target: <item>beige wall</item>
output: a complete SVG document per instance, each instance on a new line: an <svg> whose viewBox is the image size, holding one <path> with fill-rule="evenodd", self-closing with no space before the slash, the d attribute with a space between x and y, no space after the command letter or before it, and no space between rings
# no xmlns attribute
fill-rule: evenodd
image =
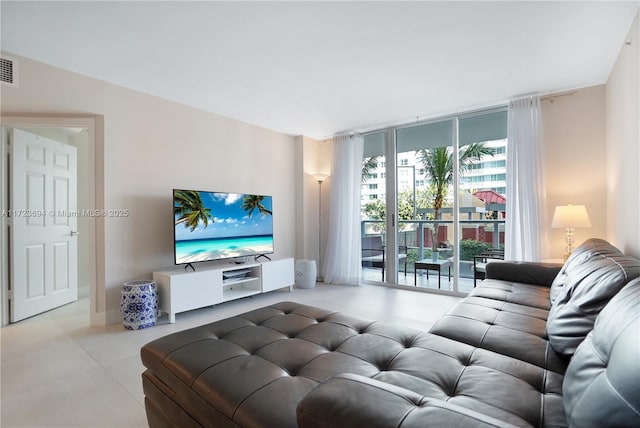
<svg viewBox="0 0 640 428"><path fill-rule="evenodd" d="M614 67L606 84L606 91L607 187L608 197L606 203L608 219L607 235L610 241L627 254L640 257L640 24L639 11L626 39L629 43L622 46Z"/></svg>
<svg viewBox="0 0 640 428"><path fill-rule="evenodd" d="M315 169L309 166L314 150L312 150L316 143L315 141L306 137L300 136L296 138L296 211L296 246L295 255L296 259L313 260L317 260L318 219L317 212L317 183L311 175Z"/></svg>
<svg viewBox="0 0 640 428"><path fill-rule="evenodd" d="M321 264L318 268L320 275L324 278L323 267L325 259L325 255L327 244L327 239L329 227L330 197L332 183L331 176L332 171L333 147L332 139L319 142L317 154L317 158L318 172L329 175L322 185L322 192L321 197L322 201L321 212L321 223L320 246L321 255L320 260Z"/></svg>
<svg viewBox="0 0 640 428"><path fill-rule="evenodd" d="M77 186L78 194L78 206L89 206L89 184L88 176L90 168L89 163L89 158L88 131L84 129L77 134L69 136L69 143L77 148L77 158L78 168L77 173L79 178ZM89 219L82 217L78 219L78 231L81 233L78 237L78 268L78 280L79 294L82 296L88 295L88 290L90 282L89 268L90 260L90 230Z"/></svg>
<svg viewBox="0 0 640 428"><path fill-rule="evenodd" d="M576 94L544 100L542 104L544 155L544 175L547 189L546 214L550 223L555 205L571 203L586 205L592 224L591 229L576 229L575 239L578 243L589 237L598 237L607 239L627 254L640 258L640 167L640 25L637 14L626 41L631 43L623 45L606 85L579 89ZM549 228L546 232L545 258L561 258L564 241L563 231Z"/></svg>
<svg viewBox="0 0 640 428"><path fill-rule="evenodd" d="M592 225L591 229L575 229L576 245L590 237L606 238L607 232L606 187L606 140L605 87L602 85L583 89L553 98L545 98L541 103L544 177L546 188L546 206L545 211L547 228L543 230L543 258L555 259L563 257L565 233L564 229L551 229L550 225L555 206L570 204L586 206Z"/></svg>
<svg viewBox="0 0 640 428"><path fill-rule="evenodd" d="M104 116L104 158L96 161L104 164L104 204L107 209L129 209L128 218L105 218L104 276L105 291L101 297L98 289L97 310L107 323L120 322L119 303L121 284L132 279L150 278L153 270L173 265L171 189L176 188L190 188L206 190L255 193L273 195L276 256L293 256L295 251L295 206L294 201L295 161L294 138L275 132L140 93L23 58L19 58L20 88L2 87L2 114L86 114Z"/></svg>

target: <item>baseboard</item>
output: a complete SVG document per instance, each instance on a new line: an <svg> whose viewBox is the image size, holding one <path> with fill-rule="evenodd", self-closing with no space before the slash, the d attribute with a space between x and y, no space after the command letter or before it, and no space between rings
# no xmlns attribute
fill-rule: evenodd
<svg viewBox="0 0 640 428"><path fill-rule="evenodd" d="M121 311L118 309L119 310L114 310L108 311L105 313L105 317L106 325L121 324L123 320Z"/></svg>
<svg viewBox="0 0 640 428"><path fill-rule="evenodd" d="M104 312L99 312L91 314L90 323L91 327L100 327L109 325L113 325L122 323L122 315L120 310L114 310L110 311Z"/></svg>

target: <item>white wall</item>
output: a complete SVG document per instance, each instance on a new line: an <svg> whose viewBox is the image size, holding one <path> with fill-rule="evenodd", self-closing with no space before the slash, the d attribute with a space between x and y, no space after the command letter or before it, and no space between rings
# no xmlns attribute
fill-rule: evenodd
<svg viewBox="0 0 640 428"><path fill-rule="evenodd" d="M545 210L547 227L544 231L543 257L551 259L563 257L565 245L565 229L551 229L550 226L555 206L568 204L585 205L591 221L592 227L588 229L575 229L576 246L589 237L607 238L606 185L606 168L604 160L606 156L605 87L601 85L596 87L583 88L564 96L544 99L541 104L543 151L543 174L546 186L546 206Z"/></svg>
<svg viewBox="0 0 640 428"><path fill-rule="evenodd" d="M640 258L640 22L640 12L638 12L626 40L631 43L622 46L616 62L607 82L606 87L607 190L608 196L606 203L608 219L607 234L610 241L627 254Z"/></svg>
<svg viewBox="0 0 640 428"><path fill-rule="evenodd" d="M295 232L292 226L295 222L295 154L293 137L240 122L96 80L20 57L20 88L2 87L2 114L22 114L55 115L85 114L104 116L104 157L96 159L97 167L104 166L104 204L106 209L128 209L130 214L127 218L105 218L104 279L105 295L98 295L97 309L108 323L120 322L119 304L121 284L132 279L150 278L153 270L167 267L173 264L171 191L174 187L273 195L275 247L277 256L293 257L295 250Z"/></svg>

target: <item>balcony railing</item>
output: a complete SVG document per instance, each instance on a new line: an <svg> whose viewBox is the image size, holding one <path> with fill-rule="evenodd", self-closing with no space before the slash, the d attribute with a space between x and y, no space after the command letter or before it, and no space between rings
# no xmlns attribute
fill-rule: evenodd
<svg viewBox="0 0 640 428"><path fill-rule="evenodd" d="M422 259L431 255L433 229L437 224L438 230L436 245L443 251L453 251L453 220L399 220L398 245L417 250L416 259ZM473 256L480 253L487 248L502 248L504 244L504 228L505 220L499 219L479 220L459 220L461 230L460 239L475 241L479 243L473 248L461 248L460 260L473 260ZM385 220L361 220L361 236L381 236L383 244L385 240ZM413 262L410 257L409 263Z"/></svg>

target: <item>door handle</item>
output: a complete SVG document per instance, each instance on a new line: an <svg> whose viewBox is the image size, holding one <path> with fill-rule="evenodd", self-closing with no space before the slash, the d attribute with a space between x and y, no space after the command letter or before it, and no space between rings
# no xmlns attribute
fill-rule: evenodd
<svg viewBox="0 0 640 428"><path fill-rule="evenodd" d="M70 233L71 236L75 236L80 234L81 233L77 231L73 231L73 229Z"/></svg>

